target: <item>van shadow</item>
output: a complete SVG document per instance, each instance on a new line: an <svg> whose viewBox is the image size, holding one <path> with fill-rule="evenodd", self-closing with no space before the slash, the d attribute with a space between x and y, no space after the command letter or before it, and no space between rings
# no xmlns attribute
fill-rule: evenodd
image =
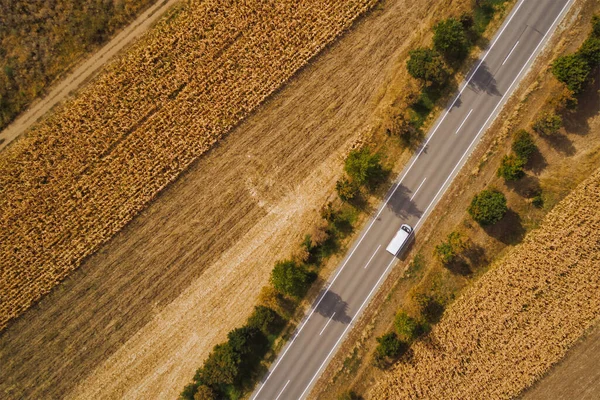
<svg viewBox="0 0 600 400"><path fill-rule="evenodd" d="M411 199L412 193L408 188L401 184L396 183L393 187L392 192L394 193L388 202L386 206L389 209L397 216L406 221L410 217L414 217L418 218L422 216L422 212Z"/></svg>
<svg viewBox="0 0 600 400"><path fill-rule="evenodd" d="M348 303L343 300L339 295L331 291L328 291L315 311L326 318L330 318L335 321L340 322L346 325L351 322L351 317L347 315Z"/></svg>

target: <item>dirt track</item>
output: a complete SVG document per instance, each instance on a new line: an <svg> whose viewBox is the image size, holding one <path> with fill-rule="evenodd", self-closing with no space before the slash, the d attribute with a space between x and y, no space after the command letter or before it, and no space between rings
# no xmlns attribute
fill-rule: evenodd
<svg viewBox="0 0 600 400"><path fill-rule="evenodd" d="M180 0L157 1L128 26L120 32L105 45L53 87L45 97L35 102L5 129L0 132L0 151L16 138L23 133L41 118L56 105L60 103L84 83L95 75L103 65L120 51L146 31L165 11Z"/></svg>
<svg viewBox="0 0 600 400"><path fill-rule="evenodd" d="M0 338L0 390L9 397L54 398L66 396L72 398L173 398L190 378L212 346L248 315L259 289L266 282L274 260L286 256L317 215L316 209L331 191L341 167L340 159L352 141L371 125L379 107L389 104L385 88L404 61L399 57L411 36L419 34L419 26L428 26L434 1L387 1L292 80L290 84L198 162L125 229L62 284L6 330Z"/></svg>

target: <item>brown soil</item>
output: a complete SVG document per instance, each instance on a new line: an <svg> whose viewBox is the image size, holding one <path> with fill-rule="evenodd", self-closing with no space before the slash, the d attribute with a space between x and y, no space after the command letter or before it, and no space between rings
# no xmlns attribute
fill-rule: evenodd
<svg viewBox="0 0 600 400"><path fill-rule="evenodd" d="M339 392L351 387L361 394L381 378L381 372L370 365L371 355L376 344L374 338L392 329L394 314L400 308L410 309L410 293L425 287L435 287L437 292L451 300L461 288L468 286L485 272L490 261L505 254L509 248L518 243L526 232L537 227L545 213L593 172L600 161L600 119L597 114L600 107L600 99L597 93L598 83L583 96L577 112L567 118L566 127L555 142L535 137L540 152L528 166L528 176L521 184L506 186L496 175L496 169L502 156L510 151L510 134L520 128L528 129L536 113L559 88L546 67L557 54L574 51L589 32L589 16L598 10L598 5L591 1L583 1L576 4L561 27L563 34L556 34L492 127L488 131L464 168L424 226L408 260L418 252L423 256L423 268L406 273L400 268L395 270L367 309L358 324L332 361L313 393L316 398L334 399ZM465 210L473 194L489 185L498 187L507 195L509 206L513 211L511 218L498 229L487 231L481 229L466 216ZM449 233L457 230L467 235L474 244L477 251L469 261L473 274L464 276L442 268L433 256L433 249ZM539 184L543 190L546 203L545 210L538 210L529 203L527 190Z"/></svg>
<svg viewBox="0 0 600 400"><path fill-rule="evenodd" d="M549 371L547 375L536 383L532 388L519 397L524 400L544 400L548 399L563 400L575 399L582 400L590 400L597 399L600 392L600 350L600 325L596 324L567 354L561 362Z"/></svg>
<svg viewBox="0 0 600 400"><path fill-rule="evenodd" d="M409 41L429 28L431 15L454 2L421 1L387 1L305 69L266 104L188 170L177 182L166 189L152 205L55 289L8 328L0 338L0 391L10 398L141 398L174 397L187 383L212 346L224 338L226 332L243 321L251 310L261 286L265 284L274 261L287 255L317 218L319 208L331 193L348 147L370 129L375 119L398 94L389 94L389 82L397 82Z"/></svg>

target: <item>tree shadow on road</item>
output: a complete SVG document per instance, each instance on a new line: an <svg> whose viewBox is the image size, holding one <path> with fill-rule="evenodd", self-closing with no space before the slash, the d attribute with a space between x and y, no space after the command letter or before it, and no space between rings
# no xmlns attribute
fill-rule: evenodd
<svg viewBox="0 0 600 400"><path fill-rule="evenodd" d="M399 217L404 220L408 220L411 217L421 218L422 212L410 198L413 194L408 188L401 184L396 183L392 189L393 195L385 206L392 211Z"/></svg>
<svg viewBox="0 0 600 400"><path fill-rule="evenodd" d="M483 62L467 86L477 93L482 92L496 96L500 96L501 94L498 90L496 81L488 66L486 62Z"/></svg>
<svg viewBox="0 0 600 400"><path fill-rule="evenodd" d="M328 291L323 298L318 306L315 311L326 318L330 318L335 321L340 322L344 324L349 324L351 321L351 317L347 314L348 304L337 294L331 291Z"/></svg>

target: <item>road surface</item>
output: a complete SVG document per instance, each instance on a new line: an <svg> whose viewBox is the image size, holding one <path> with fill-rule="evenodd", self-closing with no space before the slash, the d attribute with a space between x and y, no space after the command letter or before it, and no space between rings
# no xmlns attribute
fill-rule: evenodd
<svg viewBox="0 0 600 400"><path fill-rule="evenodd" d="M409 163L377 212L363 232L344 261L338 268L290 341L255 390L252 399L299 399L307 397L312 387L350 328L398 259L384 250L403 222L412 225L417 236L420 226L465 162L484 131L495 117L574 0L519 0L481 58L476 64L458 93L436 123L424 143Z"/></svg>

